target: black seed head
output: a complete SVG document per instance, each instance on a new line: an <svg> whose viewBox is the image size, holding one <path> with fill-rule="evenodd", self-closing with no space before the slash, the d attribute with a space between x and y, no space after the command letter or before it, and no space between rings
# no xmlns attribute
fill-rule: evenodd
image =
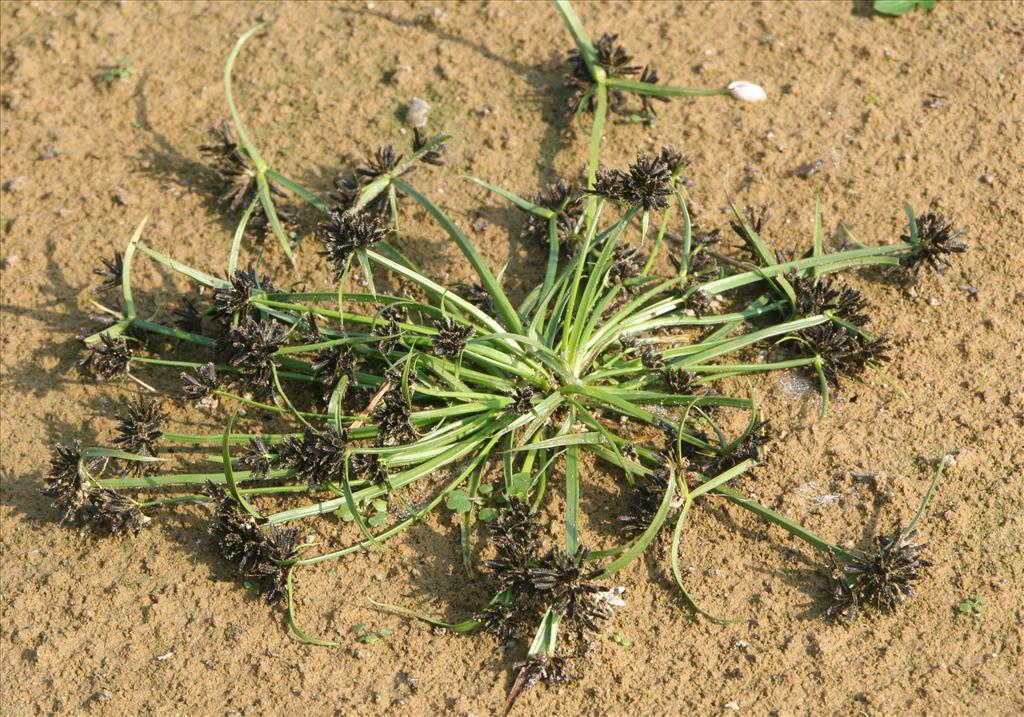
<svg viewBox="0 0 1024 717"><path fill-rule="evenodd" d="M505 714L509 714L519 696L526 690L534 686L539 682L558 684L564 684L576 681L579 677L571 660L563 656L550 656L544 651L528 657L525 661L514 663L513 668L516 672L516 678L511 689L506 703Z"/></svg>
<svg viewBox="0 0 1024 717"><path fill-rule="evenodd" d="M220 126L210 126L211 142L199 146L200 152L210 160L214 168L227 188L226 192L218 199L236 210L247 205L256 197L257 191L256 173L248 159L240 147L234 140L231 125L227 119L222 119Z"/></svg>
<svg viewBox="0 0 1024 717"><path fill-rule="evenodd" d="M672 192L672 170L660 157L652 158L647 155L638 155L635 163L630 166L628 172L615 169L598 171L594 187L591 193L646 211L663 209L668 206L667 198Z"/></svg>
<svg viewBox="0 0 1024 717"><path fill-rule="evenodd" d="M380 314L383 321L374 324L369 335L378 339L377 343L379 352L386 356L398 346L401 338L401 329L397 323L406 320L406 311L399 305L390 305L381 309Z"/></svg>
<svg viewBox="0 0 1024 717"><path fill-rule="evenodd" d="M102 266L93 269L93 273L102 278L102 281L96 289L97 293L102 293L120 288L122 284L123 268L123 258L120 251L115 251L112 259L105 258L101 258Z"/></svg>
<svg viewBox="0 0 1024 717"><path fill-rule="evenodd" d="M398 166L402 158L390 144L378 148L364 159L363 164L357 166L350 175L339 175L335 182L335 191L331 193L331 198L339 202L342 210L350 209L357 203L362 189L378 178L389 173ZM362 208L365 212L379 216L385 215L389 209L388 192L382 192Z"/></svg>
<svg viewBox="0 0 1024 717"><path fill-rule="evenodd" d="M650 345L645 345L640 351L640 358L643 366L651 370L661 370L665 365L664 357Z"/></svg>
<svg viewBox="0 0 1024 717"><path fill-rule="evenodd" d="M257 395L272 395L276 393L273 376L276 364L275 352L282 346L287 336L287 329L275 320L259 322L250 317L245 317L235 326L231 326L225 334L218 339L216 349L228 364L240 368L242 377L247 388Z"/></svg>
<svg viewBox="0 0 1024 717"><path fill-rule="evenodd" d="M323 389L321 397L324 402L329 402L335 388L342 378L347 378L349 386L355 383L355 375L356 357L349 344L340 344L317 350L311 365L314 377ZM304 337L307 342L312 344L319 343L324 340L316 323L315 317L311 312L307 317L307 329Z"/></svg>
<svg viewBox="0 0 1024 717"><path fill-rule="evenodd" d="M444 156L446 148L446 143L441 143L424 154L419 161L434 166L442 166L446 164ZM437 135L428 138L423 136L421 128L414 128L413 147L414 152L418 151L428 144L442 135Z"/></svg>
<svg viewBox="0 0 1024 717"><path fill-rule="evenodd" d="M636 481L629 499L627 511L617 518L627 536L632 537L640 534L650 527L659 509L667 488L670 477L670 471L666 468L662 468L655 471L645 473Z"/></svg>
<svg viewBox="0 0 1024 717"><path fill-rule="evenodd" d="M283 529L273 526L265 531L258 519L246 512L238 502L219 486L208 482L205 491L215 504L216 516L210 527L210 533L216 537L222 554L229 561L235 563L243 577L258 581L262 596L268 603L277 603L287 596L287 563L295 559L299 532L295 528Z"/></svg>
<svg viewBox="0 0 1024 717"><path fill-rule="evenodd" d="M590 551L582 547L574 557L556 548L539 560L537 566L528 570L533 590L562 614L564 624L575 631L577 636L582 639L586 632L595 632L599 629L598 622L612 615L611 605L597 596L607 589L593 581L603 573L600 569L588 570L583 567Z"/></svg>
<svg viewBox="0 0 1024 717"><path fill-rule="evenodd" d="M434 322L434 328L438 330L438 334L433 341L434 354L440 358L456 359L461 355L467 341L474 335L475 331L473 327L458 323L449 319L441 321Z"/></svg>
<svg viewBox="0 0 1024 717"><path fill-rule="evenodd" d="M607 276L610 284L620 284L641 276L643 267L637 256L637 250L632 247L620 244L615 247L611 266L609 268Z"/></svg>
<svg viewBox="0 0 1024 717"><path fill-rule="evenodd" d="M384 446L391 446L406 443L415 439L416 435L410 423L411 410L401 388L401 380L398 376L389 379L392 384L372 412L372 416L379 429L378 443Z"/></svg>
<svg viewBox="0 0 1024 717"><path fill-rule="evenodd" d="M924 569L933 564L921 556L928 544L915 542L915 532L904 534L902 527L897 527L891 535L880 535L876 537L877 553L864 555L844 564L834 562L834 602L829 611L829 616L849 620L853 618L861 605L867 605L883 612L894 612L905 603L907 599L917 596L913 585L923 578Z"/></svg>
<svg viewBox="0 0 1024 717"><path fill-rule="evenodd" d="M691 395L695 393L697 389L694 383L699 377L692 372L681 369L674 369L670 368L664 370L662 375L665 382L673 393L679 395Z"/></svg>
<svg viewBox="0 0 1024 717"><path fill-rule="evenodd" d="M121 337L113 339L106 333L100 335L100 341L92 344L86 344L87 352L75 365L79 372L103 381L110 381L128 376L132 353L125 338Z"/></svg>
<svg viewBox="0 0 1024 717"><path fill-rule="evenodd" d="M193 373L181 372L182 393L189 400L198 402L210 396L219 387L219 381L214 363L207 363Z"/></svg>
<svg viewBox="0 0 1024 717"><path fill-rule="evenodd" d="M901 264L913 274L915 280L919 280L921 271L926 268L941 273L951 266L948 255L967 251L967 244L959 239L965 232L954 228L944 215L927 212L917 218L918 242L909 255L901 259ZM901 241L910 242L910 235L902 235Z"/></svg>
<svg viewBox="0 0 1024 717"><path fill-rule="evenodd" d="M284 440L278 447L278 461L283 465L296 471L296 477L305 480L311 491L315 492L328 483L342 485L349 437L347 430L338 431L335 427L328 427L317 432L307 427L302 438L290 437Z"/></svg>
<svg viewBox="0 0 1024 717"><path fill-rule="evenodd" d="M124 402L121 412L117 417L117 434L113 443L121 450L141 456L156 457L159 453L158 445L163 433L162 424L169 417L159 402L142 395L137 395ZM125 470L137 474L145 473L154 464L142 462L126 461Z"/></svg>
<svg viewBox="0 0 1024 717"><path fill-rule="evenodd" d="M562 244L568 244L572 240L577 224L583 213L584 207L578 200L580 194L574 186L562 178L555 183L549 184L538 193L527 197L531 203L557 213L556 223L558 240ZM521 236L534 240L546 247L550 242L550 234L547 220L532 213L527 213L527 218L521 231Z"/></svg>
<svg viewBox="0 0 1024 717"><path fill-rule="evenodd" d="M213 300L219 315L230 317L237 313L242 314L252 314L249 302L255 293L267 293L275 291L268 278L260 279L254 267L250 264L246 269L239 269L227 277L230 287L215 289Z"/></svg>
<svg viewBox="0 0 1024 717"><path fill-rule="evenodd" d="M574 90L569 100L569 108L575 114L585 102L584 110L592 112L596 109L597 100L595 91L596 86L584 59L578 49L573 49L568 56L570 72L566 77L567 85ZM632 58L624 49L616 43L618 36L605 33L595 44L597 55L597 62L609 76L623 78L637 76L641 71L639 67L631 64ZM609 109L614 112L622 112L627 97L623 92L611 88L608 92ZM644 68L649 78L653 72L655 81L658 76L651 70Z"/></svg>
<svg viewBox="0 0 1024 717"><path fill-rule="evenodd" d="M372 485L378 486L389 487L387 467L377 454L354 454L351 459L351 467L353 472L358 479L366 481Z"/></svg>
<svg viewBox="0 0 1024 717"><path fill-rule="evenodd" d="M360 248L368 248L385 239L387 232L380 215L368 212L350 213L340 210L333 210L329 215L329 219L318 224L316 236L323 246L320 255L328 259L334 270L335 278L340 278L348 266L351 254Z"/></svg>
<svg viewBox="0 0 1024 717"><path fill-rule="evenodd" d="M827 275L822 277L800 276L794 272L789 274L788 279L793 288L797 299L796 314L801 317L811 316L827 312L839 319L859 327L865 326L869 320L867 313L868 303L858 291L848 286L840 280Z"/></svg>
<svg viewBox="0 0 1024 717"><path fill-rule="evenodd" d="M77 521L82 508L88 504L88 489L83 484L83 478L79 469L81 458L81 443L76 440L69 444L56 444L52 449L49 471L44 478L43 493L55 498L52 506L61 512L61 524Z"/></svg>
<svg viewBox="0 0 1024 717"><path fill-rule="evenodd" d="M250 470L250 480L262 480L267 478L277 459L276 454L272 453L262 436L254 436L242 451L238 459L239 463Z"/></svg>
<svg viewBox="0 0 1024 717"><path fill-rule="evenodd" d="M185 297L180 306L174 308L170 311L172 323L178 328L189 333L201 334L203 315L199 310L195 302L190 297Z"/></svg>
<svg viewBox="0 0 1024 717"><path fill-rule="evenodd" d="M772 438L768 421L758 420L742 442L734 446L729 450L707 462L700 471L706 476L713 477L732 468L746 460L751 459L757 461L763 458L765 447Z"/></svg>
<svg viewBox="0 0 1024 717"><path fill-rule="evenodd" d="M109 489L98 489L90 492L87 521L94 526L106 529L113 535L129 535L133 537L138 536L144 526L151 520L135 502L121 496Z"/></svg>
<svg viewBox="0 0 1024 717"><path fill-rule="evenodd" d="M533 399L536 393L534 387L527 385L513 388L510 394L512 401L511 407L512 411L518 415L524 415L532 411L533 407Z"/></svg>
<svg viewBox="0 0 1024 717"><path fill-rule="evenodd" d="M887 336L870 339L859 333L831 321L825 322L798 332L797 337L813 354L821 358L823 372L829 384L837 389L841 384L841 379L845 377L855 377L861 374L869 364L879 364L889 360L890 345Z"/></svg>

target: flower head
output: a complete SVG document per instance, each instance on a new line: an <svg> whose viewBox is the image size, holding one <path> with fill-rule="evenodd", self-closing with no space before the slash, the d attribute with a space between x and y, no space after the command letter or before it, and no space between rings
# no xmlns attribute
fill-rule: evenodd
<svg viewBox="0 0 1024 717"><path fill-rule="evenodd" d="M630 166L628 172L615 169L598 171L594 187L590 192L644 211L663 209L668 206L667 198L672 192L672 170L663 158L638 154L636 162Z"/></svg>
<svg viewBox="0 0 1024 717"><path fill-rule="evenodd" d="M323 246L320 254L328 259L334 270L336 279L341 277L348 266L349 258L357 249L370 247L386 238L387 232L380 215L368 212L360 212L356 214L340 210L335 210L330 213L328 220L317 225L317 237Z"/></svg>
<svg viewBox="0 0 1024 717"><path fill-rule="evenodd" d="M570 241L584 210L583 206L578 200L580 193L572 184L560 178L557 182L548 185L539 192L528 197L531 203L557 213L556 218L557 237L560 243L564 244ZM522 237L529 238L547 246L550 241L548 220L529 212L521 232Z"/></svg>
<svg viewBox="0 0 1024 717"><path fill-rule="evenodd" d="M287 595L288 562L295 560L298 532L295 528L282 529L274 525L265 530L258 519L244 510L241 505L220 486L207 482L205 491L215 504L216 516L209 530L217 539L222 555L228 560L236 564L241 574L247 578L258 582L261 594L268 603L277 603Z"/></svg>
<svg viewBox="0 0 1024 717"><path fill-rule="evenodd" d="M81 373L90 375L99 380L109 381L125 377L128 373L132 357L132 353L124 337L112 338L104 332L100 337L100 341L86 345L88 353L76 363L77 370Z"/></svg>
<svg viewBox="0 0 1024 717"><path fill-rule="evenodd" d="M275 353L283 344L287 335L287 329L274 319L262 323L250 317L245 317L235 326L231 326L225 334L218 339L216 347L218 353L232 366L238 367L247 387L258 395L272 395L276 392L273 378L276 365Z"/></svg>
<svg viewBox="0 0 1024 717"><path fill-rule="evenodd" d="M187 399L197 402L202 401L210 396L219 386L219 380L214 363L210 362L202 366L193 373L185 372L180 373L183 394Z"/></svg>
<svg viewBox="0 0 1024 717"><path fill-rule="evenodd" d="M343 481L349 437L347 430L343 429L339 432L335 427L329 426L319 431L307 428L301 438L289 437L278 446L278 459L281 464L295 470L297 479L305 480L311 491L316 491L330 482L340 485Z"/></svg>
<svg viewBox="0 0 1024 717"><path fill-rule="evenodd" d="M93 269L93 274L102 278L102 282L96 289L97 293L102 293L120 288L122 284L123 268L123 258L120 251L115 251L112 259L105 258L101 258L102 266Z"/></svg>
<svg viewBox="0 0 1024 717"><path fill-rule="evenodd" d="M449 320L435 322L434 327L439 331L434 340L434 354L442 358L456 359L461 355L466 343L474 334L475 330L472 326L461 324L449 319Z"/></svg>
<svg viewBox="0 0 1024 717"><path fill-rule="evenodd" d="M162 423L169 417L159 402L142 395L137 395L124 402L121 413L117 417L117 434L113 443L121 450L141 456L156 457L159 453L158 444L163 434ZM126 461L126 470L136 473L145 473L151 462Z"/></svg>
<svg viewBox="0 0 1024 717"><path fill-rule="evenodd" d="M921 271L926 267L940 273L951 265L947 257L952 254L966 252L967 244L959 239L965 232L954 228L944 215L927 212L916 218L918 234L917 241L908 256L901 258L901 264L913 273L915 280L919 279ZM900 240L910 242L910 235L903 235Z"/></svg>
<svg viewBox="0 0 1024 717"><path fill-rule="evenodd" d="M219 315L230 317L236 313L243 314L254 314L249 303L255 293L267 293L275 291L268 278L260 279L254 266L250 264L246 269L239 269L227 277L229 283L228 287L219 288L214 291L213 300Z"/></svg>
<svg viewBox="0 0 1024 717"><path fill-rule="evenodd" d="M232 210L236 210L250 203L257 193L256 174L247 156L234 139L231 124L227 119L222 119L221 123L210 127L211 142L199 146L200 152L211 160L213 167L228 189L218 200L228 203Z"/></svg>

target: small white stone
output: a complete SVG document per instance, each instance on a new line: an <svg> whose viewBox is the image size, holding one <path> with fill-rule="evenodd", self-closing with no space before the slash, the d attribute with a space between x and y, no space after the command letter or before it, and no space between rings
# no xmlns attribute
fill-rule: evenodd
<svg viewBox="0 0 1024 717"><path fill-rule="evenodd" d="M431 107L427 102L417 97L413 97L409 104L405 117L405 121L411 126L415 128L422 128L426 126Z"/></svg>
<svg viewBox="0 0 1024 717"><path fill-rule="evenodd" d="M740 80L729 83L727 87L732 97L739 100L747 102L761 102L767 100L767 95L765 91L761 86L747 81Z"/></svg>

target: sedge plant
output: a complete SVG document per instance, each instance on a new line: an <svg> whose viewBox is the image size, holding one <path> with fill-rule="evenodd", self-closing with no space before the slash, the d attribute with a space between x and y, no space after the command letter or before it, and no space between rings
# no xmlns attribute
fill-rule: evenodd
<svg viewBox="0 0 1024 717"><path fill-rule="evenodd" d="M472 179L526 212L528 229L547 245L547 268L535 287L516 303L465 233L405 175L417 163L437 164L446 136L419 137L407 161L382 149L331 199L270 169L250 142L231 93L231 70L249 30L229 56L224 79L239 146L225 132L212 154L247 170L224 174L245 207L222 275L186 265L143 242L144 220L122 253L104 263L96 308L104 326L86 338L80 370L99 379L140 389L122 404L110 446L57 445L45 484L63 519L130 536L172 506L193 503L212 506L211 531L223 553L269 602L284 605L296 635L315 644L334 644L304 632L294 619L295 572L366 550L388 550L388 543L438 510L457 514L465 567L472 572L477 522L488 524L483 570L492 595L476 614L457 624L432 620L409 606L383 606L459 632L486 632L522 646L510 700L535 682L567 680L604 621L625 601L611 582L669 528L672 572L682 596L700 614L719 621L692 601L684 586L679 549L688 513L708 495L720 496L822 551L834 571L837 613L850 617L860 604L891 610L907 597L926 564L914 539L915 522L880 541L877 553L841 548L734 487L756 464L768 432L753 395L730 395L730 379L777 370L805 370L818 377L825 408L834 387L887 359L886 338L869 333L866 301L835 274L866 266L938 269L964 245L944 218L908 212L909 231L899 242L828 253L823 247L820 210L804 257L784 260L769 249L758 218L734 208L734 229L748 248L744 260L724 260L694 228L681 178L686 162L668 147L621 170L600 167L600 141L612 91L656 97L729 92L690 91L622 77L622 65L602 67L622 55L592 42L568 2L556 2L591 81L575 102L591 112L587 185L524 198L480 177ZM277 233L272 184L293 193L323 214L316 230L321 255L337 281L321 292L281 288L251 267L238 268L242 236L258 205ZM477 278L473 286L445 287L401 253L399 196L418 204L462 253ZM619 475L631 497L618 544L598 547L581 530L584 495L598 466ZM132 271L139 260L153 261L196 286L174 309L139 312ZM158 371L181 378L180 401L206 406L223 421L219 430L167 431L170 416L150 384ZM343 538L339 544L299 543L308 521L328 521ZM543 534L537 517L560 495L557 540ZM745 430L729 436L721 415L736 410L748 412ZM373 273L395 276L405 291L377 291ZM754 350L767 348L786 355L768 363L754 359ZM366 290L350 289L355 272L363 275Z"/></svg>

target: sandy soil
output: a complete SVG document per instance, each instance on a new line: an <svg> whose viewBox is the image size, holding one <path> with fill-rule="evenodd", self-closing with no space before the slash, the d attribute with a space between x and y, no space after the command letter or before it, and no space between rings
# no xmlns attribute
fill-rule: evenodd
<svg viewBox="0 0 1024 717"><path fill-rule="evenodd" d="M582 165L584 139L569 126L559 63L571 43L551 7L538 3L182 4L11 2L2 4L2 495L1 708L5 714L491 714L502 708L510 674L489 640L431 634L423 625L369 610L367 596L458 617L475 609L482 594L462 591L456 525L442 517L411 530L390 555L369 554L302 573L300 609L308 629L343 641L338 649L311 648L287 634L281 615L249 597L211 548L200 509L166 515L136 540L99 540L59 527L39 487L53 441L109 436L110 391L81 382L72 370L93 265L125 243L143 214L151 216L146 241L195 266L219 271L226 259L232 222L210 199L213 177L196 152L209 122L226 113L220 81L224 57L235 37L259 19L271 22L269 34L248 45L238 68L240 101L261 144L283 171L325 190L338 167L382 142L403 143L401 114L412 95L432 101L431 126L454 133L449 168L419 173L416 180L464 225L491 222L473 235L495 267L510 260L509 275L533 283L540 257L516 238L519 218L491 197L456 180L468 171L523 193ZM772 101L753 107L720 98L664 104L654 128L616 123L607 132L605 156L612 165L667 142L691 154L694 199L707 225L724 225L724 183L745 203L772 203L768 239L787 252L807 247L815 197L821 200L830 234L845 222L865 244L892 241L903 229L902 202L946 211L967 228L971 249L945 276L928 276L914 296L867 275L853 280L876 305L875 322L898 342L890 372L905 397L874 378L845 390L825 422L792 376L775 376L755 384L770 416L786 429L765 466L741 486L830 538L859 544L909 518L939 455L955 456L923 526L935 564L916 601L898 615L834 626L821 618L828 584L811 552L725 503L709 500L695 516L683 550L693 591L711 610L752 620L721 627L696 619L673 593L664 545L623 575L629 601L612 628L632 645L604 640L579 685L529 691L516 710L552 714L1007 715L1023 713L1024 390L1020 378L1024 350L1022 57L1024 5L941 1L935 11L893 20L870 16L863 2L586 5L578 9L593 34L617 31L640 62L651 61L666 81L715 86L742 77L765 85ZM413 216L405 248L446 280L469 275L437 228ZM357 623L394 630L389 638L364 646L349 631ZM110 85L99 76L122 58L137 72ZM987 597L981 616L958 614L961 600ZM311 246L302 247L303 268L318 265Z"/></svg>

